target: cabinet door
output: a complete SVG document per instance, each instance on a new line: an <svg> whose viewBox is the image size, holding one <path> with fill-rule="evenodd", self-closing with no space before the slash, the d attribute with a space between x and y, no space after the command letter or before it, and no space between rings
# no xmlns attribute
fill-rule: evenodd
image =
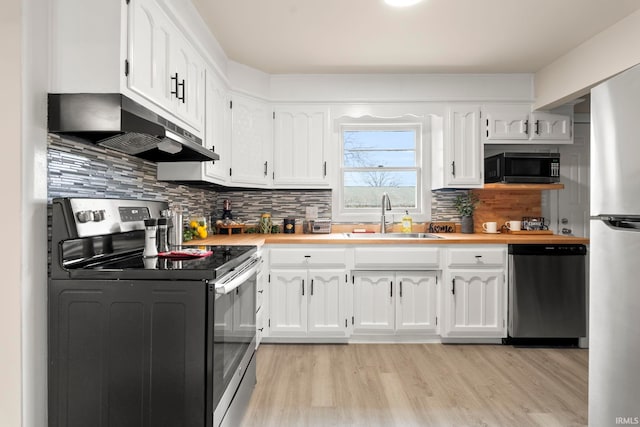
<svg viewBox="0 0 640 427"><path fill-rule="evenodd" d="M444 291L447 311L443 334L446 337L506 337L506 309L504 293L504 269L497 270L449 270L449 289Z"/></svg>
<svg viewBox="0 0 640 427"><path fill-rule="evenodd" d="M446 186L453 187L473 188L483 186L482 170L483 164L482 146L480 142L480 107L475 105L450 107L448 113L448 144L445 144L445 162Z"/></svg>
<svg viewBox="0 0 640 427"><path fill-rule="evenodd" d="M489 141L512 140L529 140L529 107L514 107L504 111L486 111L484 121L485 131L483 137Z"/></svg>
<svg viewBox="0 0 640 427"><path fill-rule="evenodd" d="M396 275L397 286L396 305L396 330L425 331L436 332L437 314L437 272L398 272Z"/></svg>
<svg viewBox="0 0 640 427"><path fill-rule="evenodd" d="M571 126L572 122L570 117L565 115L540 112L531 113L531 139L538 140L571 141L572 137Z"/></svg>
<svg viewBox="0 0 640 427"><path fill-rule="evenodd" d="M266 186L272 181L268 178L271 171L270 159L271 153L271 114L266 104L243 96L234 95L231 104L232 127L231 162L230 174L232 183Z"/></svg>
<svg viewBox="0 0 640 427"><path fill-rule="evenodd" d="M229 108L229 97L228 92L222 82L215 76L213 71L207 69L206 78L204 136L204 140L206 148L212 149L220 155L220 160L213 162L203 162L203 175L209 181L220 183L225 183L228 177L228 173L231 142L230 128L231 124L231 112Z"/></svg>
<svg viewBox="0 0 640 427"><path fill-rule="evenodd" d="M128 8L128 50L129 72L127 76L127 84L129 89L171 112L173 111L174 97L171 93L170 66L170 52L177 31L160 8L157 2L152 0L139 0L129 3Z"/></svg>
<svg viewBox="0 0 640 427"><path fill-rule="evenodd" d="M269 300L270 336L280 336L305 335L307 328L307 270L272 270L270 275L269 292Z"/></svg>
<svg viewBox="0 0 640 427"><path fill-rule="evenodd" d="M176 93L175 97L176 115L197 130L202 131L204 124L204 107L205 79L204 62L198 54L191 46L188 40L179 33L174 38L172 49L170 77L172 88Z"/></svg>
<svg viewBox="0 0 640 427"><path fill-rule="evenodd" d="M394 273L390 272L377 272L370 271L366 272L354 272L354 324L353 333L385 332L393 333L395 327L394 320L395 316L394 297Z"/></svg>
<svg viewBox="0 0 640 427"><path fill-rule="evenodd" d="M347 326L345 323L346 316L345 312L343 291L345 287L345 270L309 270L308 275L309 284L308 303L308 330L310 334L338 336L344 336L346 332Z"/></svg>
<svg viewBox="0 0 640 427"><path fill-rule="evenodd" d="M328 109L324 107L277 107L274 113L274 184L287 187L328 186L326 156L328 132Z"/></svg>

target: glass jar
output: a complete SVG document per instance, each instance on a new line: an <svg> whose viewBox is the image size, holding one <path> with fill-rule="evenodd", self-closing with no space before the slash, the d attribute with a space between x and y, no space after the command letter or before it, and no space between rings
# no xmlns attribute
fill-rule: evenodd
<svg viewBox="0 0 640 427"><path fill-rule="evenodd" d="M263 213L260 220L260 232L264 234L271 234L272 224L271 214L269 213Z"/></svg>

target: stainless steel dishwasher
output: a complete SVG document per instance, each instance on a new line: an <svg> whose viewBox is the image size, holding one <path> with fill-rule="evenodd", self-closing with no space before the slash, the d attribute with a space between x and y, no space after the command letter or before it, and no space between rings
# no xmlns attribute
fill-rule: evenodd
<svg viewBox="0 0 640 427"><path fill-rule="evenodd" d="M521 339L544 339L577 338L586 336L586 257L587 249L585 245L567 244L524 244L522 245L509 245L509 271L508 334L510 338Z"/></svg>

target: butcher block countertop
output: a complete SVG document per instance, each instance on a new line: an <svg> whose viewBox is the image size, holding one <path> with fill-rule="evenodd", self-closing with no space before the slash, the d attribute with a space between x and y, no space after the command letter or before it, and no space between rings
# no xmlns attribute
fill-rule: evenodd
<svg viewBox="0 0 640 427"><path fill-rule="evenodd" d="M382 245L386 244L431 245L456 244L588 244L590 239L568 236L544 234L534 234L530 235L502 233L498 234L492 234L476 233L472 234L452 233L436 233L441 239L371 238L346 237L344 233L318 234L298 234L250 234L214 235L206 238L184 242L184 245L253 245L260 246L266 244L333 244Z"/></svg>

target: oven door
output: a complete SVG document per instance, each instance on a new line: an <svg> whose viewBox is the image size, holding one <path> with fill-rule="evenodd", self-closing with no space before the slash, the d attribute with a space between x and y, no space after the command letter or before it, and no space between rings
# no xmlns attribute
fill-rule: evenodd
<svg viewBox="0 0 640 427"><path fill-rule="evenodd" d="M213 358L212 387L213 409L214 409L213 426L219 426L233 402L235 394L243 380L250 381L252 388L255 383L255 378L243 378L255 350L256 328L256 296L257 270L260 263L260 257L254 257L215 282L215 293L213 309L213 331L212 354Z"/></svg>

